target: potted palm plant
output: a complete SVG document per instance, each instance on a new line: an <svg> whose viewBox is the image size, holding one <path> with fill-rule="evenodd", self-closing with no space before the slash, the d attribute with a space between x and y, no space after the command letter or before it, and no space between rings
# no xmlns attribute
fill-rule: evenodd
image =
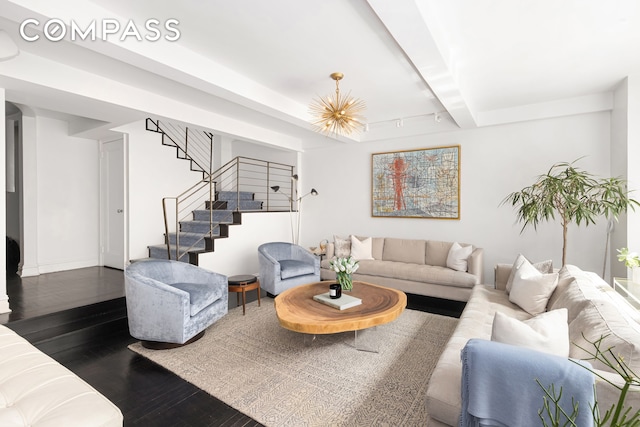
<svg viewBox="0 0 640 427"><path fill-rule="evenodd" d="M546 174L540 175L533 184L510 194L503 200L501 204L509 204L517 208L516 215L519 222L523 223L521 233L531 224L535 229L540 222L555 219L557 215L561 223L563 236L562 265L566 265L567 239L568 225L574 222L579 226L594 224L599 217L613 218L617 221L620 214L627 211L630 206L634 211L636 206L640 206L637 201L629 197L625 180L618 178L598 178L590 173L580 169L575 166L576 161L570 163L564 162L554 164Z"/></svg>

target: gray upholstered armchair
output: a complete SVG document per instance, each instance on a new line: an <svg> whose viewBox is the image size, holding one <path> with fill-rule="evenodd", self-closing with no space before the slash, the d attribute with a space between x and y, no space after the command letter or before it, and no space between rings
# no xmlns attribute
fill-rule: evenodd
<svg viewBox="0 0 640 427"><path fill-rule="evenodd" d="M272 242L263 244L258 248L261 288L266 290L270 295L277 295L287 289L303 284L320 281L320 262L319 258L299 245L283 242Z"/></svg>
<svg viewBox="0 0 640 427"><path fill-rule="evenodd" d="M203 335L205 329L226 314L228 310L228 285L226 276L203 269L187 263L169 260L149 259L134 262L125 268L125 284L126 300L130 333L133 337L142 340L143 345L150 348L168 348L194 341Z"/></svg>

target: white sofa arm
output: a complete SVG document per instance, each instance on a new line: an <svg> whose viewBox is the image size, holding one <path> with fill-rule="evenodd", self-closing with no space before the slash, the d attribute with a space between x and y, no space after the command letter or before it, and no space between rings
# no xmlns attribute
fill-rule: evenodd
<svg viewBox="0 0 640 427"><path fill-rule="evenodd" d="M502 290L506 290L506 285L512 269L512 264L500 263L495 265L494 270L494 285L496 289Z"/></svg>
<svg viewBox="0 0 640 427"><path fill-rule="evenodd" d="M0 325L0 376L2 380L2 405L0 405L0 425L23 426L49 425L64 426L84 426L121 427L123 423L123 416L119 408L96 390L68 369L36 348L16 333L3 325Z"/></svg>
<svg viewBox="0 0 640 427"><path fill-rule="evenodd" d="M335 253L335 249L334 244L333 242L328 242L326 248L326 259L331 259L334 257Z"/></svg>
<svg viewBox="0 0 640 427"><path fill-rule="evenodd" d="M479 284L483 284L484 282L483 254L483 248L475 248L467 260L467 269L468 273L475 275L479 278Z"/></svg>

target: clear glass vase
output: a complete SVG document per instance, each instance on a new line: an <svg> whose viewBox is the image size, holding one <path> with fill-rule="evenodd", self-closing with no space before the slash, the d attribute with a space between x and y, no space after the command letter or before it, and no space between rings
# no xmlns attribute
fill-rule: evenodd
<svg viewBox="0 0 640 427"><path fill-rule="evenodd" d="M352 277L351 274L343 273L337 273L337 282L340 284L343 291L351 291L353 287Z"/></svg>

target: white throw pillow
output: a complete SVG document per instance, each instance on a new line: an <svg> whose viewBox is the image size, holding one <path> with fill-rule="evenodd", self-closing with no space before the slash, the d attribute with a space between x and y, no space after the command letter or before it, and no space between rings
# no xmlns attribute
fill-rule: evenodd
<svg viewBox="0 0 640 427"><path fill-rule="evenodd" d="M360 240L356 236L350 236L351 242L351 256L356 260L373 260L372 251L372 239L371 237Z"/></svg>
<svg viewBox="0 0 640 427"><path fill-rule="evenodd" d="M351 242L350 238L344 238L334 235L334 255L339 258L346 258L350 256L351 248Z"/></svg>
<svg viewBox="0 0 640 427"><path fill-rule="evenodd" d="M449 250L446 262L447 267L457 271L467 271L467 258L471 255L473 248L471 245L466 246L462 247L458 242L454 242Z"/></svg>
<svg viewBox="0 0 640 427"><path fill-rule="evenodd" d="M514 345L565 357L569 357L570 346L567 319L568 313L566 309L559 309L543 313L530 319L522 321L508 316L500 312L496 312L493 320L491 340L507 344Z"/></svg>
<svg viewBox="0 0 640 427"><path fill-rule="evenodd" d="M541 273L545 274L553 272L553 265L552 260L548 260L542 261L535 263L531 263L526 257L519 253L515 260L511 271L505 287L507 294L510 294L512 285L515 274L525 261L529 262L531 264Z"/></svg>
<svg viewBox="0 0 640 427"><path fill-rule="evenodd" d="M526 259L515 273L509 299L511 302L516 304L530 314L535 316L545 311L548 300L555 289L558 281L558 273L542 274L530 263Z"/></svg>

